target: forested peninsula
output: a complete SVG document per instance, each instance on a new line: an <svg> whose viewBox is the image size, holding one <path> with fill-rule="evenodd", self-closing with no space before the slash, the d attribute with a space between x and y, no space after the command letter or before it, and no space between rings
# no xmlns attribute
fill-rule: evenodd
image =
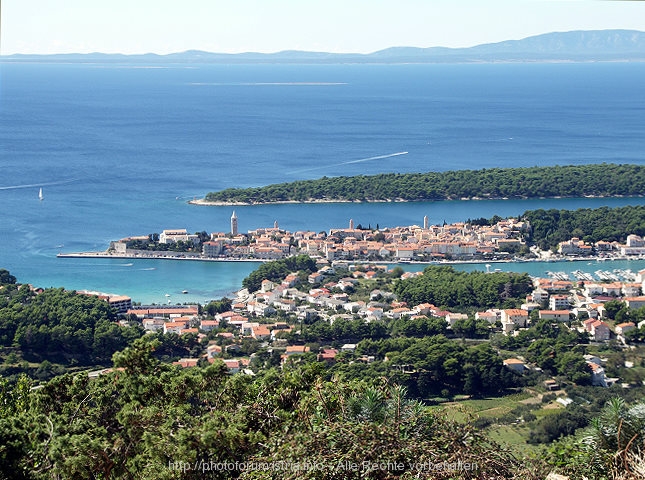
<svg viewBox="0 0 645 480"><path fill-rule="evenodd" d="M470 199L520 198L638 196L645 192L645 166L626 164L603 164L517 168L494 168L490 169L400 174L395 173L364 176L323 177L315 180L304 180L252 188L233 188L207 193L205 199L193 202L200 204L260 204L290 202L355 202L420 201Z"/></svg>

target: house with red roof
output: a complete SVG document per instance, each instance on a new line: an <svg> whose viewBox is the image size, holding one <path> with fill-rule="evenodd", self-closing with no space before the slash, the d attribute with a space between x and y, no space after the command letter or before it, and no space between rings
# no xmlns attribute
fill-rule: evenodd
<svg viewBox="0 0 645 480"><path fill-rule="evenodd" d="M317 356L317 361L322 362L331 363L335 363L335 360L338 353L338 349L323 349Z"/></svg>
<svg viewBox="0 0 645 480"><path fill-rule="evenodd" d="M253 326L251 332L251 336L255 339L261 341L269 340L271 337L271 332L266 325L256 325L258 326Z"/></svg>
<svg viewBox="0 0 645 480"><path fill-rule="evenodd" d="M163 328L163 334L174 333L180 335L185 328L188 322L186 321L181 321L177 322L165 322Z"/></svg>
<svg viewBox="0 0 645 480"><path fill-rule="evenodd" d="M219 325L219 321L217 320L201 320L200 324L200 328L202 331L209 332L218 327Z"/></svg>
<svg viewBox="0 0 645 480"><path fill-rule="evenodd" d="M224 360L224 362L229 372L230 373L234 374L239 372L241 367L240 362L239 360L235 359L226 359L228 360Z"/></svg>
<svg viewBox="0 0 645 480"><path fill-rule="evenodd" d="M645 306L645 296L640 296L636 297L627 297L623 299L629 309L637 309L642 307Z"/></svg>
<svg viewBox="0 0 645 480"><path fill-rule="evenodd" d="M194 367L198 365L197 364L199 359L197 358L183 358L178 361L173 362L173 365L178 365L184 368Z"/></svg>
<svg viewBox="0 0 645 480"><path fill-rule="evenodd" d="M627 332L636 328L636 326L634 322L627 322L616 325L614 330L617 335L623 335Z"/></svg>
<svg viewBox="0 0 645 480"><path fill-rule="evenodd" d="M607 381L604 369L602 366L596 363L588 361L587 364L591 372L592 381L592 385L597 386L607 387Z"/></svg>
<svg viewBox="0 0 645 480"><path fill-rule="evenodd" d="M518 373L522 373L527 369L526 365L524 361L516 358L511 358L504 360L503 363L506 367Z"/></svg>
<svg viewBox="0 0 645 480"><path fill-rule="evenodd" d="M288 346L286 349L285 353L288 357L289 356L296 354L302 354L306 353L310 351L310 347L306 346L294 345L292 346Z"/></svg>
<svg viewBox="0 0 645 480"><path fill-rule="evenodd" d="M518 309L506 309L501 311L501 319L502 323L512 323L521 328L525 328L528 322L529 318L529 314L526 310Z"/></svg>
<svg viewBox="0 0 645 480"><path fill-rule="evenodd" d="M594 340L599 341L609 340L610 336L610 329L608 324L599 320L597 320L590 324L590 333Z"/></svg>

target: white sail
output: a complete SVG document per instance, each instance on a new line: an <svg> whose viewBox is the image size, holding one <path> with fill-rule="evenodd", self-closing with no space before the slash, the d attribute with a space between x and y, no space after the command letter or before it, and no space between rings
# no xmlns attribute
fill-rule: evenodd
<svg viewBox="0 0 645 480"><path fill-rule="evenodd" d="M42 188L40 188L38 196L40 200L43 200L43 192Z"/></svg>

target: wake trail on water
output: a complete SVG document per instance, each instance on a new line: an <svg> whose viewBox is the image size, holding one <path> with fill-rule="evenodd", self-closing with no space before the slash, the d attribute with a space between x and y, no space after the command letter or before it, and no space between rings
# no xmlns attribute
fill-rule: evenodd
<svg viewBox="0 0 645 480"><path fill-rule="evenodd" d="M304 169L295 170L287 173L289 174L293 174L324 169L331 167L359 163L390 158L405 155L406 155L410 152L405 151L399 152L360 159L331 164L328 164L321 166Z"/></svg>
<svg viewBox="0 0 645 480"><path fill-rule="evenodd" d="M64 185L76 182L81 180L81 178L76 178L72 179L64 180L53 182L45 182L41 183L25 184L5 186L0 186L0 190L13 190L20 189L33 188L47 186L51 186Z"/></svg>
<svg viewBox="0 0 645 480"><path fill-rule="evenodd" d="M341 165L359 163L375 160L384 159L402 155L406 155L410 152L405 151L407 152L399 152L391 154L371 157L363 159L349 161L341 163Z"/></svg>

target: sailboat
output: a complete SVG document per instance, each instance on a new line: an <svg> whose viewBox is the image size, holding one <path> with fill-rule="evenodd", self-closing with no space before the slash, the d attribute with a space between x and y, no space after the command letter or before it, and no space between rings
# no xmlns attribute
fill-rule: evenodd
<svg viewBox="0 0 645 480"><path fill-rule="evenodd" d="M43 193L42 186L39 191L38 198L42 201L44 197L43 198Z"/></svg>

